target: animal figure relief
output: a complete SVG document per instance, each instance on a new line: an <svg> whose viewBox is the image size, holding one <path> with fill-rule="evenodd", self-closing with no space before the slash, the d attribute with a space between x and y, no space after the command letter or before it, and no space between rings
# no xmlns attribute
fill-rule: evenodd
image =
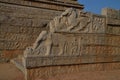
<svg viewBox="0 0 120 80"><path fill-rule="evenodd" d="M77 10L73 8L70 8L68 9L64 12L60 15L62 16L57 17L52 21L51 21L49 25L51 33L52 32L58 32L56 31L60 32L58 31L72 32L77 32L75 31L79 32L82 31L86 31L86 29L89 25L91 22L90 14L82 11L81 10Z"/></svg>
<svg viewBox="0 0 120 80"><path fill-rule="evenodd" d="M46 56L50 54L51 50L52 41L51 38L51 34L48 34L47 31L42 31L39 36L35 42L32 47L25 48L27 49L25 50L24 54L27 58L28 55L34 55L37 56L35 55L40 56L38 55Z"/></svg>
<svg viewBox="0 0 120 80"><path fill-rule="evenodd" d="M82 10L78 10L73 8L70 8L68 9L59 16L54 18L47 26L49 27L49 31L48 32L46 31L42 31L36 41L33 45L33 46L26 49L24 53L25 53L25 56L31 55L38 56L46 56L50 55L51 52L53 48L52 49L52 44L54 40L53 38L56 37L53 35L57 33L55 32L63 32L70 33L68 32L79 33L90 33L103 32L104 28L104 20L105 20L103 16L101 19L101 17L93 15L92 14L87 12L83 12ZM72 40L75 42L68 42L70 41L64 42L67 40L63 40L59 39L58 42L58 46L60 47L57 47L59 51L58 53L57 51L57 55L64 55L64 51L68 51L69 54L73 54L75 53L80 54L79 49L80 51L80 46L76 44L79 44L79 40L75 39L76 40ZM72 50L70 51L72 52L69 52L68 49ZM68 44L70 46L68 47L67 47ZM73 47L69 48L71 46ZM54 53L55 52L51 53L54 54Z"/></svg>

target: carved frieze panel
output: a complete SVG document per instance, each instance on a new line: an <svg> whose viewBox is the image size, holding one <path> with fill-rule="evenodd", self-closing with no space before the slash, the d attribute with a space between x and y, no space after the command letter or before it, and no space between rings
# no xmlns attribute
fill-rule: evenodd
<svg viewBox="0 0 120 80"><path fill-rule="evenodd" d="M92 28L91 31L92 29L91 33L105 33L106 27L106 22L105 17L98 15L93 15L92 18L92 26L91 26Z"/></svg>
<svg viewBox="0 0 120 80"><path fill-rule="evenodd" d="M116 56L120 56L119 51L120 53L120 48L116 46L112 46L102 45L90 45L88 46L83 46L84 49L82 51L81 56L94 56L99 57L97 56L104 57Z"/></svg>
<svg viewBox="0 0 120 80"><path fill-rule="evenodd" d="M81 54L81 49L82 45L81 47L82 42L81 44L82 37L81 36L77 36L69 34L65 34L55 33L54 35L53 33L52 41L53 39L53 43L51 55L56 56L69 56L73 55L76 56Z"/></svg>
<svg viewBox="0 0 120 80"><path fill-rule="evenodd" d="M79 10L72 8L70 8L68 9L59 16L55 18L50 22L48 26L50 27L50 31L53 32L61 32L76 33L105 33L105 29L106 25L104 24L106 24L105 17L103 16L98 15L94 15L90 13L82 11L83 10Z"/></svg>
<svg viewBox="0 0 120 80"><path fill-rule="evenodd" d="M115 51L119 45L119 37L114 37L109 35L105 35L106 31L106 30L110 29L106 25L106 18L103 16L89 13L81 11L82 10L72 9L74 8L69 8L59 16L53 19L48 25L50 31L45 31L41 32L35 43L34 43L32 47L26 49L25 52L25 56L62 56L79 56L83 54L91 54L89 55L96 53L94 54L105 53L109 53L104 51L108 50L106 49L107 45L109 47L117 47L115 48L116 49L111 48L110 50ZM117 32L115 33L119 33L119 29L115 28L113 28L112 31L117 29ZM85 51L86 46L90 46L90 47L90 50L88 47ZM96 48L91 47L92 46L93 46ZM96 46L97 46L98 46L97 49ZM118 43L116 43L117 41ZM105 46L105 50L104 48Z"/></svg>

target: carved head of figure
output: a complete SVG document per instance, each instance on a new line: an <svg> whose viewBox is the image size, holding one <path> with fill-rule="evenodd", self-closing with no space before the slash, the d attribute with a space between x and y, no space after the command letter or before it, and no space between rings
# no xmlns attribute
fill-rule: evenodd
<svg viewBox="0 0 120 80"><path fill-rule="evenodd" d="M52 32L59 31L64 30L62 31L67 30L67 27L71 26L73 21L76 20L77 16L77 12L76 9L72 8L68 8L70 9L64 10L66 11L62 13L61 16L56 17L51 21L49 25L51 33Z"/></svg>

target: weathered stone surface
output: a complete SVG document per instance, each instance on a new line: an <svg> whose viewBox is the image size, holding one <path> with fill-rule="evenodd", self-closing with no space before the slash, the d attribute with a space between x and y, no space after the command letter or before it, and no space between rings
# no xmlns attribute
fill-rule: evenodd
<svg viewBox="0 0 120 80"><path fill-rule="evenodd" d="M102 13L102 15L104 15L109 18L120 19L120 17L119 10L117 10L109 8L103 8Z"/></svg>
<svg viewBox="0 0 120 80"><path fill-rule="evenodd" d="M104 8L102 11L102 15L105 15L106 16L107 24L111 25L115 25L120 26L120 11L118 10L108 8Z"/></svg>
<svg viewBox="0 0 120 80"><path fill-rule="evenodd" d="M119 36L120 34L120 27L119 29L120 26L115 26L117 25L112 26L114 25L109 25L108 28L107 33L117 35Z"/></svg>
<svg viewBox="0 0 120 80"><path fill-rule="evenodd" d="M117 19L107 18L107 24L116 26L120 26L120 19Z"/></svg>
<svg viewBox="0 0 120 80"><path fill-rule="evenodd" d="M41 0L37 1L39 0L33 0L35 1L32 0L32 3L31 0L0 0L2 3L7 3L20 5L32 7L43 8L51 9L56 10L61 10L62 11L66 9L66 8L73 7L78 9L82 9L85 7L82 5L78 4L74 4L73 2L74 2L76 1L72 1L72 4L70 3L65 3L57 1L58 2L50 0L49 1L47 0ZM67 2L69 1L65 1L63 2ZM56 6L56 4L57 4L57 5Z"/></svg>
<svg viewBox="0 0 120 80"><path fill-rule="evenodd" d="M64 74L75 73L79 72L77 73L84 72L90 71L88 72L93 71L103 71L116 70L120 68L120 63L101 63L97 64L91 64L77 65L62 66L55 66L43 67L31 69L27 69L27 74L28 72L27 79L28 80L42 79L46 79L52 76L53 77L58 76Z"/></svg>
<svg viewBox="0 0 120 80"><path fill-rule="evenodd" d="M109 29L106 22L106 18L103 16L96 15L71 8L69 9L68 9L59 16L57 17L48 24L48 27L50 27L50 31L49 32L45 31L42 31L36 41L33 45L32 47L29 47L25 50L24 55L23 62L24 62L26 67L38 67L43 66L62 65L69 65L76 64L95 63L101 63L105 62L107 63L117 61L119 61L120 60L116 57L120 55L119 53L120 51L120 43L118 42L120 39L120 35L116 36L108 34L106 34L107 32L105 31ZM83 23L87 20L88 20L90 21L90 25L85 23ZM76 56L79 56L78 59ZM57 57L56 59L55 57L56 55ZM66 58L66 59L64 58L65 56ZM73 58L74 55L75 57Z"/></svg>
<svg viewBox="0 0 120 80"><path fill-rule="evenodd" d="M24 0L0 0L0 49L5 50L20 50L20 49L24 50L26 46L31 46L35 40L42 30L48 30L48 27L46 27L47 23L51 20L56 16L60 15L66 8L70 7L74 7L78 9L83 9L83 5L78 4L77 1L64 1L64 4L63 1L56 1L42 0L38 1Z"/></svg>
<svg viewBox="0 0 120 80"><path fill-rule="evenodd" d="M0 59L5 59L6 57L10 59L18 55L18 54L22 54L24 49L24 54L20 62L22 64L25 71L25 76L27 80L34 80L39 79L43 77L48 77L58 75L64 73L71 73L85 71L111 70L120 69L120 33L120 28L119 30L120 24L120 10L108 9L109 8L104 9L102 15L98 15L87 12L82 11L83 7L83 5L81 5L77 4L76 0L57 0L53 1L49 0L33 0L35 1L27 0L0 0ZM65 9L69 7L75 7L73 8ZM65 12L61 12L65 10ZM59 16L57 17L54 16ZM32 43L35 42L34 44Z"/></svg>
<svg viewBox="0 0 120 80"><path fill-rule="evenodd" d="M95 15L87 12L83 12L83 11L70 8L71 9L67 9L63 14L62 12L61 16L54 18L54 20L49 23L51 25L49 25L51 33L52 32L63 32L78 33L105 33L106 24L105 19L105 17L103 16Z"/></svg>
<svg viewBox="0 0 120 80"><path fill-rule="evenodd" d="M53 43L52 44L52 50L50 54L46 56L46 52L42 53L36 54L36 52L34 52L34 49L30 51L33 51L33 54L30 55L30 54L27 55L24 61L25 61L25 66L29 68L32 67L48 66L57 65L67 65L78 64L91 63L95 63L110 62L119 61L119 55L120 57L119 51L120 53L119 42L117 45L117 43L119 39L118 37L109 36L108 34L105 39L105 35L89 35L89 37L88 36L87 34L80 35L76 34L77 35L67 34L61 35L61 33L54 33L54 36L52 36ZM89 38L90 38L91 38L90 40L88 43ZM39 50L41 50L40 47ZM37 48L36 50L38 50ZM78 56L80 57L77 57Z"/></svg>
<svg viewBox="0 0 120 80"><path fill-rule="evenodd" d="M86 55L82 56L56 56L42 57L28 57L25 59L23 58L24 63L24 67L29 68L27 69L39 67L54 66L56 66L65 65L63 66L68 65L74 65L83 64L81 65L88 64L95 64L102 63L119 62L120 60L120 54L119 56L117 55L118 56L107 55L109 56L105 55L101 55L93 56Z"/></svg>
<svg viewBox="0 0 120 80"><path fill-rule="evenodd" d="M35 40L41 31L42 30L46 29L47 31L47 29L48 28L44 27L48 22L50 20L56 15L56 16L60 14L62 12L60 11L51 10L45 9L41 9L33 7L29 7L25 6L15 5L4 3L0 3L0 12L1 10L0 15L0 49L5 50L7 49L9 53L9 50L16 50L16 49L20 50L20 49L24 50L27 46L31 46L32 44ZM1 54L8 54L4 52L4 53ZM10 55L6 57L12 56L13 55ZM17 54L15 53L13 52L13 54ZM19 54L18 52L17 56Z"/></svg>
<svg viewBox="0 0 120 80"><path fill-rule="evenodd" d="M120 42L119 44L120 37L119 24L119 19L116 19L116 17L111 18L111 17L93 14L92 13L84 12L84 11L72 8L69 8L59 16L54 18L54 19L47 24L48 30L45 30L41 32L33 45L27 48L26 49L22 58L22 62L25 69L26 69L26 73L25 75L27 80L31 80L40 79L44 77L45 78L62 74L72 73L84 71L94 71L109 70L113 70L120 69ZM118 22L114 23L113 21L111 22L108 21L113 20L113 19L118 20ZM107 19L110 18L110 20Z"/></svg>

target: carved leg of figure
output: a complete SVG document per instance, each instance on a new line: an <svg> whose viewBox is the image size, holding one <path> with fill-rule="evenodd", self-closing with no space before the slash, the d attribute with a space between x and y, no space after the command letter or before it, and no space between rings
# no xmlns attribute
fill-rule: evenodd
<svg viewBox="0 0 120 80"><path fill-rule="evenodd" d="M50 54L51 50L51 45L49 45L46 47L47 49L45 56L48 56Z"/></svg>
<svg viewBox="0 0 120 80"><path fill-rule="evenodd" d="M63 53L63 49L64 48L60 47L60 51L58 55L62 55Z"/></svg>
<svg viewBox="0 0 120 80"><path fill-rule="evenodd" d="M67 31L71 31L74 27L75 26L71 26L67 28Z"/></svg>
<svg viewBox="0 0 120 80"><path fill-rule="evenodd" d="M60 52L59 51L58 55L63 55L64 53L64 48L65 44L63 40L63 44L62 42L59 46Z"/></svg>
<svg viewBox="0 0 120 80"><path fill-rule="evenodd" d="M45 56L48 56L49 55L51 51L52 44L51 33L48 37L48 39L46 41L46 46L47 50L45 54Z"/></svg>

